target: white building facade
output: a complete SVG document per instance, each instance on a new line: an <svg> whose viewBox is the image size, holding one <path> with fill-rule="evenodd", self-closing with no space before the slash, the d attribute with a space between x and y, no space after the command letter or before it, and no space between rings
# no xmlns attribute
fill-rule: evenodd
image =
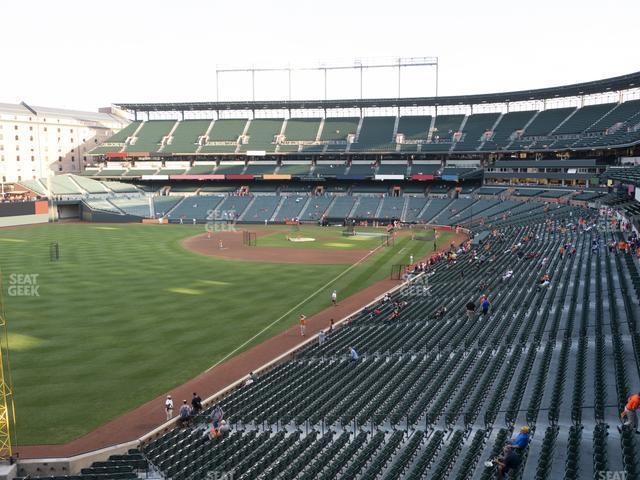
<svg viewBox="0 0 640 480"><path fill-rule="evenodd" d="M81 173L92 160L87 153L129 123L128 119L113 108L102 109L98 112L89 112L31 106L24 104L0 104L0 182L9 183L46 177L66 173Z"/></svg>

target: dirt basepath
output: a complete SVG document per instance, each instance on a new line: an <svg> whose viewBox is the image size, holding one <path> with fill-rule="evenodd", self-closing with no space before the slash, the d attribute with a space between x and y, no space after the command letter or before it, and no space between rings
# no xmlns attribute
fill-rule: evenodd
<svg viewBox="0 0 640 480"><path fill-rule="evenodd" d="M214 232L209 239L206 233L187 238L180 243L186 249L204 255L236 260L275 263L318 264L346 264L350 265L355 263L370 252L367 250L347 248L343 249L333 248L335 249L284 247L264 247L258 246L243 246L243 235L241 231L235 232ZM256 233L258 237L273 233L273 231L250 230ZM221 240L223 248L219 248Z"/></svg>
<svg viewBox="0 0 640 480"><path fill-rule="evenodd" d="M15 448L21 459L68 457L104 448L109 446L134 440L156 428L165 421L164 404L164 394L122 415L79 438L65 444L24 446ZM304 340L296 325L287 330L231 358L214 368L203 373L169 392L178 403L183 399L190 399L193 392L197 392L203 398L207 398L231 384L247 376L247 374L299 345ZM401 282L391 280L383 280L339 302L337 306L332 306L307 319L307 337L313 336L320 330L328 327L331 318L338 320L347 316L372 301ZM466 236L457 233L451 240L457 244L466 240Z"/></svg>

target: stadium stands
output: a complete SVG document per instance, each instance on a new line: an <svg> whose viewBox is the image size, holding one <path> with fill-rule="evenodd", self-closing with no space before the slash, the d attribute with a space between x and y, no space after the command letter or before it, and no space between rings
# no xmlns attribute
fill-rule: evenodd
<svg viewBox="0 0 640 480"><path fill-rule="evenodd" d="M170 133L176 122L173 120L157 120L153 121L144 122L142 126L131 140L125 147L125 151L130 152L156 152L161 148L163 139Z"/></svg>
<svg viewBox="0 0 640 480"><path fill-rule="evenodd" d="M232 471L241 478L331 479L336 478L495 478L495 468L483 466L485 461L496 456L519 425L530 425L532 440L523 452L516 478L590 478L603 469L634 472L636 443L631 430L615 431L619 407L640 379L636 368L627 367L631 336L627 327L635 324L628 292L627 269L637 270L632 256L608 251L604 244L619 237L620 232L564 229L563 225L571 218L590 218L590 211L565 206L556 208L549 227L544 215L517 213L498 223L502 234L488 239L488 250L495 253L494 265L488 270L470 253L462 253L454 263L441 262L434 265L428 287L420 281L393 294L390 301L362 311L321 345L311 342L291 360L261 374L257 382L231 392L220 404L234 428L229 438L211 441L202 436L203 423L184 430L176 429L143 446L144 457L169 478L200 479L213 471ZM488 318L469 321L461 313L470 296L474 299L487 292L493 302ZM541 270L551 273L552 288L536 287ZM509 249L527 233L531 238L521 245L523 259ZM576 255L559 255L559 246L568 242L576 247ZM347 360L348 346L356 346L361 357L357 363ZM398 300L407 302L394 321L387 320ZM517 264L510 279L504 280L503 273ZM591 244L600 235L602 242L596 251ZM207 410L200 417L204 422L211 410Z"/></svg>
<svg viewBox="0 0 640 480"><path fill-rule="evenodd" d="M199 139L205 135L211 123L211 120L184 120L179 122L173 133L171 138L162 151L166 153L195 153L199 147Z"/></svg>
<svg viewBox="0 0 640 480"><path fill-rule="evenodd" d="M399 118L398 129L398 134L403 134L405 142L409 141L411 142L422 141L426 141L428 138L429 129L431 125L432 117L430 116L402 116Z"/></svg>
<svg viewBox="0 0 640 480"><path fill-rule="evenodd" d="M327 196L317 196L311 197L308 203L300 213L299 216L301 221L319 221L322 217L331 203L339 197L334 197L326 195Z"/></svg>
<svg viewBox="0 0 640 480"><path fill-rule="evenodd" d="M209 133L207 145L201 147L200 153L233 153L236 151L238 142L245 129L247 121L246 119L220 119L214 121Z"/></svg>
<svg viewBox="0 0 640 480"><path fill-rule="evenodd" d="M454 151L472 151L477 149L480 145L484 134L490 131L500 116L500 113L485 113L481 114L474 114L469 116L462 131L462 138L454 145Z"/></svg>
<svg viewBox="0 0 640 480"><path fill-rule="evenodd" d="M361 118L355 117L345 117L343 118L326 118L321 132L320 141L327 142L346 142L349 135L355 135Z"/></svg>
<svg viewBox="0 0 640 480"><path fill-rule="evenodd" d="M534 111L518 111L516 112L509 112L503 115L499 122L494 129L492 137L482 145L481 150L493 151L503 149L508 145L516 131L523 130L525 126L533 117L538 112Z"/></svg>
<svg viewBox="0 0 640 480"><path fill-rule="evenodd" d="M565 108L551 109L540 112L526 128L523 134L524 137L547 136L555 129L572 115L577 110L572 107L567 107Z"/></svg>
<svg viewBox="0 0 640 480"><path fill-rule="evenodd" d="M629 100L625 102L587 105L580 108L573 107L551 108L540 111L511 111L506 113L452 114L392 117L384 116L309 118L271 119L171 120L154 120L142 122L133 122L91 151L90 155L103 155L113 152L149 152L163 155L180 154L228 154L261 151L273 154L307 154L366 153L430 153L435 154L478 151L484 152L501 151L586 149L601 146L624 146L640 141L640 100ZM393 132L397 121L397 132L403 139L398 146ZM205 145L199 146L201 137L208 139Z"/></svg>
<svg viewBox="0 0 640 480"><path fill-rule="evenodd" d="M434 129L432 136L432 142L445 143L449 143L453 140L453 135L458 132L465 117L464 115L438 115L435 120Z"/></svg>
<svg viewBox="0 0 640 480"><path fill-rule="evenodd" d="M255 195L252 200L242 215L240 215L239 220L250 223L262 223L266 220L270 220L279 204L281 200L281 196L271 195Z"/></svg>
<svg viewBox="0 0 640 480"><path fill-rule="evenodd" d="M583 107L577 110L575 114L571 116L568 120L555 130L554 135L572 134L578 134L586 130L613 109L617 105L613 104L597 104Z"/></svg>
<svg viewBox="0 0 640 480"><path fill-rule="evenodd" d="M321 118L293 118L288 120L284 131L285 141L290 142L311 142L315 141L318 133L321 122ZM279 147L282 148L283 144Z"/></svg>
<svg viewBox="0 0 640 480"><path fill-rule="evenodd" d="M249 137L247 144L241 144L239 151L245 153L248 151L259 151L274 152L276 147L275 137L280 134L284 119L255 119L250 122L246 135Z"/></svg>
<svg viewBox="0 0 640 480"><path fill-rule="evenodd" d="M357 139L357 143L352 144L350 150L353 151L388 151L395 150L395 143L392 138L396 117L364 117L362 121L361 129Z"/></svg>

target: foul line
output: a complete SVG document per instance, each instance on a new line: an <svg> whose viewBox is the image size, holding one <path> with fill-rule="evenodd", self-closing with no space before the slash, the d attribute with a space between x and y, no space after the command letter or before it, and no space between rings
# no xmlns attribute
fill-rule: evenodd
<svg viewBox="0 0 640 480"><path fill-rule="evenodd" d="M252 337L243 343L206 370L207 373L230 357L236 352L251 342L273 326L278 323L318 294L330 285L336 282L340 278L354 268L359 265L378 250L384 246L380 245L368 253L359 260L310 295L281 316L270 324L265 327Z"/></svg>

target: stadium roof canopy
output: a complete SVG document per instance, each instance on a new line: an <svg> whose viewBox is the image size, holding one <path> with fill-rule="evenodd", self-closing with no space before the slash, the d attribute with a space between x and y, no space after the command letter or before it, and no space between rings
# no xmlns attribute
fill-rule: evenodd
<svg viewBox="0 0 640 480"><path fill-rule="evenodd" d="M470 95L403 98L355 99L321 100L254 101L191 102L179 103L114 103L116 107L135 112L204 111L210 110L214 111L227 110L330 109L361 108L437 106L471 105L505 103L540 100L587 95L640 88L640 71L629 74L600 80L555 87L499 93Z"/></svg>

